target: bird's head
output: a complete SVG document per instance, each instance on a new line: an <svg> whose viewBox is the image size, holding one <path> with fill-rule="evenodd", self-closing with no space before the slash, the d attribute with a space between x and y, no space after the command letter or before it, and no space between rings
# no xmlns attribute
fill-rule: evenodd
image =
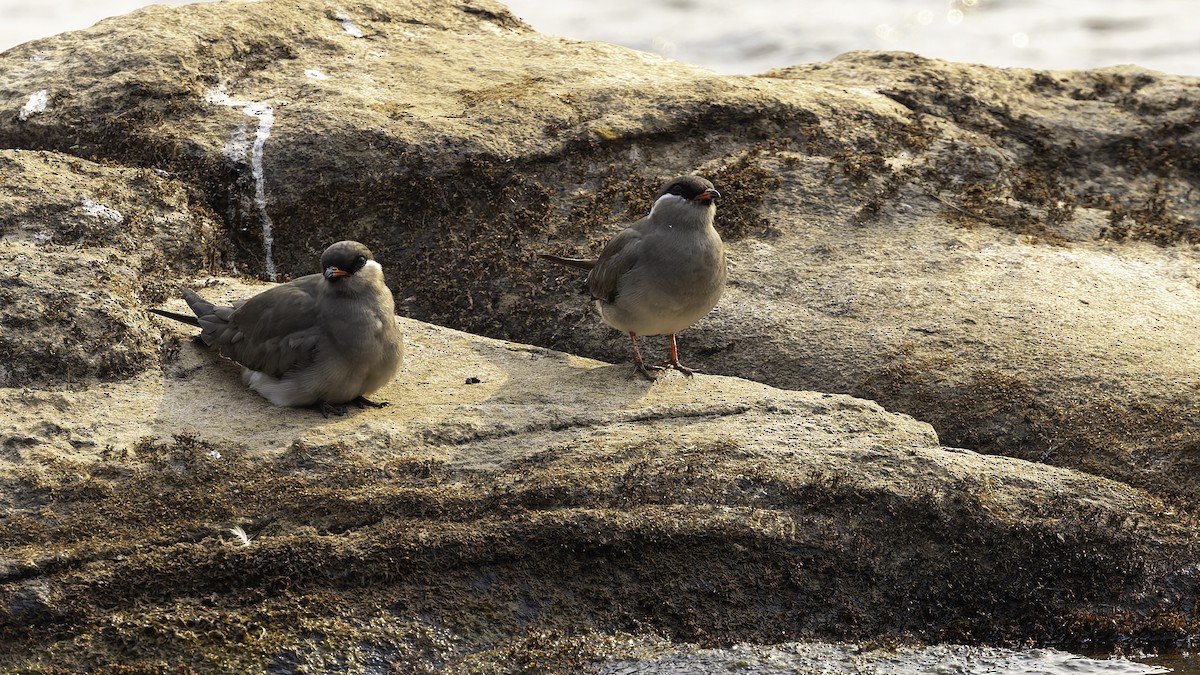
<svg viewBox="0 0 1200 675"><path fill-rule="evenodd" d="M715 209L715 199L721 196L709 180L697 176L683 176L671 180L662 188L651 211L651 217L664 217L690 219L700 218L700 222L711 224Z"/></svg>
<svg viewBox="0 0 1200 675"><path fill-rule="evenodd" d="M333 282L352 277L369 264L374 263L371 251L361 243L347 240L335 243L327 248L321 258L321 267L324 278L329 282Z"/></svg>

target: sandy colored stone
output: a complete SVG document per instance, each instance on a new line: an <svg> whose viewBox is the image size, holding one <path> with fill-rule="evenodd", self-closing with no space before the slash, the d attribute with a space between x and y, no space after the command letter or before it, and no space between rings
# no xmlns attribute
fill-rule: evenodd
<svg viewBox="0 0 1200 675"><path fill-rule="evenodd" d="M180 8L150 8L79 31L6 51L0 92L0 144L50 150L171 172L195 188L208 208L226 218L230 235L217 267L265 277L264 224L272 225L272 260L283 277L303 274L329 240L361 238L391 267L402 314L456 328L614 361L628 359L624 341L588 314L577 279L535 262L536 252L593 253L620 225L644 215L658 186L672 175L699 171L723 191L717 222L730 244L731 290L715 313L681 337L686 361L702 369L790 388L841 392L870 398L932 422L947 443L1095 472L1187 500L1196 490L1193 358L1186 346L1196 332L1195 251L1199 81L1126 66L1083 72L1032 71L938 62L909 54L863 52L750 77L732 77L615 46L537 34L495 2L447 3L417 1L365 2L336 11L318 3L210 3Z"/></svg>
<svg viewBox="0 0 1200 675"><path fill-rule="evenodd" d="M83 385L96 379L126 378L158 363L162 339L142 308L178 291L169 280L174 273L197 269L216 256L218 224L203 209L191 207L187 188L173 179L147 170L111 167L57 153L0 149L0 279L0 386L49 388Z"/></svg>

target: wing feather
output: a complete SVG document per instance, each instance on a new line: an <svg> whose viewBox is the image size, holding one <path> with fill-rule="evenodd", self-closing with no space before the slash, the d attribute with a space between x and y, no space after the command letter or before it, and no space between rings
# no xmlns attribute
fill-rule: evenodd
<svg viewBox="0 0 1200 675"><path fill-rule="evenodd" d="M226 356L252 370L279 377L292 369L312 362L326 338L319 328L317 294L322 275L316 274L300 278L229 306L216 307L206 302L194 303L192 297L187 300L196 312L203 331L202 338Z"/></svg>
<svg viewBox="0 0 1200 675"><path fill-rule="evenodd" d="M645 226L649 222L644 219L614 236L603 249L588 277L588 290L594 298L610 303L615 301L620 278L638 263Z"/></svg>

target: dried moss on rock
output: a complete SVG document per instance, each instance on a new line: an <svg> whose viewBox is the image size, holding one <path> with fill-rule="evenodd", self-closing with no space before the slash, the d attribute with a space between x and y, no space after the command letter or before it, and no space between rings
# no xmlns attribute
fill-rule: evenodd
<svg viewBox="0 0 1200 675"><path fill-rule="evenodd" d="M106 427L81 429L90 400L144 399L148 382L27 405L44 411L62 407L62 432L75 435L82 452L53 454L31 447L5 469L3 487L17 505L7 513L0 603L1 663L29 665L25 655L48 653L84 669L119 663L148 670L173 657L197 672L296 666L332 668L330 657L406 668L510 670L535 661L555 669L638 655L638 649L614 636L650 635L702 645L890 635L931 641L1144 640L1191 630L1162 622L1185 611L1170 594L1188 579L1157 563L1187 549L1187 526L1142 492L1079 473L941 448L928 426L849 397L781 391L729 378L665 381L647 389L622 367L562 359L408 321L414 365L384 393L394 407L328 422L312 411L252 411L238 383L195 348L181 349L176 366L191 377L186 408L143 409ZM252 429L205 430L209 419L230 419L233 410L258 415ZM162 426L188 429L174 437L123 443L118 439ZM478 363L447 364L429 356L475 351Z"/></svg>

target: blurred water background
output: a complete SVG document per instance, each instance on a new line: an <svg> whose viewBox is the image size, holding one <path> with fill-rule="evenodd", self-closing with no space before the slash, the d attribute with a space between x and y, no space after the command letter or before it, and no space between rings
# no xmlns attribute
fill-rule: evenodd
<svg viewBox="0 0 1200 675"><path fill-rule="evenodd" d="M1200 75L1200 0L739 0L511 0L505 4L540 32L587 40L601 40L667 56L729 74L753 74L777 67L827 60L843 52L860 49L901 50L953 61L1046 69L1078 69L1130 63L1173 74ZM122 14L149 3L141 0L0 0L0 51L31 39L89 26L100 18ZM187 0L169 0L162 4L186 4Z"/></svg>
<svg viewBox="0 0 1200 675"><path fill-rule="evenodd" d="M1173 74L1200 76L1200 0L740 0L511 0L507 6L538 31L583 40L601 40L671 57L727 74L751 74L795 64L823 61L847 51L862 49L911 51L928 57L998 66L1072 70L1130 63ZM890 664L876 664L867 671L894 673L956 672L1021 673L1152 673L1169 666L1177 673L1200 673L1200 662L1186 651L1137 661L1081 658L1050 650L1016 652L976 650L956 655L934 651L906 654ZM150 3L139 0L0 0L0 51L32 39L87 27L103 18L123 14L148 4L186 5L189 0ZM726 652L700 658L693 654L666 658L656 664L621 664L640 672L703 672L728 656L744 666L745 654ZM827 650L817 659L825 665L821 672L859 672L863 664L836 650ZM804 664L786 659L770 664L770 659L752 672L793 672Z"/></svg>

